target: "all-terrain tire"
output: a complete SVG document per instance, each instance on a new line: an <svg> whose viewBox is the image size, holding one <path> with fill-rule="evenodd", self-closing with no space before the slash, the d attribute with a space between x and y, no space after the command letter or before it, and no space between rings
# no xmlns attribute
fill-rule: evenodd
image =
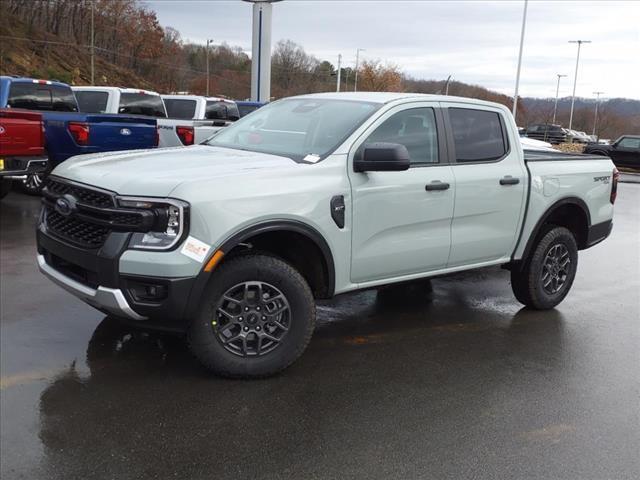
<svg viewBox="0 0 640 480"><path fill-rule="evenodd" d="M539 310L552 309L564 299L570 290L576 275L578 258L578 248L573 234L566 228L552 226L541 236L522 268L514 268L511 272L511 282L513 292L518 301L531 308ZM553 272L553 265L548 256L553 253L553 249L561 251L565 261L568 257L569 262L564 273L558 276L562 278L562 285L553 293L553 287L546 289L545 284L549 277L549 269ZM545 267L545 261L551 265Z"/></svg>
<svg viewBox="0 0 640 480"><path fill-rule="evenodd" d="M220 376L236 378L256 378L265 377L278 373L299 358L309 343L315 327L315 301L309 285L298 271L283 260L264 254L250 254L228 259L217 268L204 292L198 314L190 326L187 337L191 351L208 370ZM260 284L260 295L265 298L281 298L278 310L283 308L282 298L288 307L287 320L282 316L260 316L270 310L270 303L260 303L263 308L261 312L256 312L256 301L254 296L251 307L237 305L227 300L239 287L247 297L248 288ZM278 343L265 353L255 354L257 335L267 333L267 329L276 328L272 318L288 325L288 330L278 329L278 334L284 333ZM221 311L229 312L237 307L241 311L248 309L243 318L235 311L233 316L223 315ZM238 335L250 335L244 344L242 339L229 342ZM223 322L231 322L233 317L234 326L223 328ZM267 338L257 340L260 345L272 342ZM253 347L254 354L248 354L250 343ZM261 332L255 331L261 326Z"/></svg>

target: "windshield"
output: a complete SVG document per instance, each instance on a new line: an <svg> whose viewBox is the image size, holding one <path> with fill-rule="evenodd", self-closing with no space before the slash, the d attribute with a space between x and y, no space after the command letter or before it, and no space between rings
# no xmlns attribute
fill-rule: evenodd
<svg viewBox="0 0 640 480"><path fill-rule="evenodd" d="M163 118L167 116L163 102L159 95L147 94L143 92L138 93L121 93L118 113L123 114L143 115Z"/></svg>
<svg viewBox="0 0 640 480"><path fill-rule="evenodd" d="M257 110L250 115L223 129L206 143L213 146L220 146L260 152L289 157L297 161L305 160L315 162L323 158L333 151L375 111L379 108L381 104L345 100L306 98L292 98L271 103Z"/></svg>

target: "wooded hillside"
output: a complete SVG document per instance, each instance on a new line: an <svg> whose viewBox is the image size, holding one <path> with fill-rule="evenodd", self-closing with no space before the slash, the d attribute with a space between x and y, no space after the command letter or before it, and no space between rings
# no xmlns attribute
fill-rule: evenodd
<svg viewBox="0 0 640 480"><path fill-rule="evenodd" d="M176 92L206 93L206 47L182 41L179 31L160 25L154 12L135 0L0 0L0 73L54 79L77 85L91 84L91 21L93 9L95 69L94 84L99 85L117 85L152 89L163 93ZM272 56L272 95L276 98L303 93L336 90L336 67L305 52L304 48L290 40L281 40L274 45ZM221 44L209 48L210 93L243 100L250 95L250 58L238 47ZM444 93L445 81L412 79L395 66L378 61L364 61L358 73L358 90L409 91L419 93ZM640 100L614 99L601 102L598 133L603 137L613 138L623 133L640 133ZM553 99L524 99L519 100L518 123L524 126L530 123L551 121L553 114ZM454 81L449 85L449 94L498 102L511 107L512 99L508 96L477 86ZM573 128L591 133L595 103L589 100L577 99ZM355 73L352 68L342 68L342 90L353 90ZM558 122L568 124L569 108L566 98L559 103Z"/></svg>

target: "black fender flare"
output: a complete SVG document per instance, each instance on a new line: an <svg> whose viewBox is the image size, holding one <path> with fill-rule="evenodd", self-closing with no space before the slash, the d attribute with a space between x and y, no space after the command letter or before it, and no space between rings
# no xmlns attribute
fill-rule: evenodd
<svg viewBox="0 0 640 480"><path fill-rule="evenodd" d="M566 197L557 201L550 206L540 218L534 227L528 239L520 261L521 267L522 269L528 258L542 227L554 212L559 208L565 205L573 205L579 207L585 215L587 220L587 229L591 228L591 218L588 206L583 200L577 197Z"/></svg>
<svg viewBox="0 0 640 480"><path fill-rule="evenodd" d="M206 265L216 252L221 251L225 254L244 241L258 234L276 231L286 231L293 232L303 235L313 242L319 249L324 258L327 269L327 297L333 296L335 289L335 266L332 252L327 242L321 233L313 227L303 222L289 219L278 219L265 221L248 226L228 238L216 249L211 251L202 265ZM207 271L203 268L198 275L189 296L188 306L184 315L191 319L197 310L202 295L212 273Z"/></svg>

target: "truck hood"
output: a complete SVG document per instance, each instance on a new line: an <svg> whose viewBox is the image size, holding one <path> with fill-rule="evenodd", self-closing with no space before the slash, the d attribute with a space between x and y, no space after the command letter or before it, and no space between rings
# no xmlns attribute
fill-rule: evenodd
<svg viewBox="0 0 640 480"><path fill-rule="evenodd" d="M264 170L301 168L301 165L288 158L262 153L210 146L196 145L198 146L94 154L72 157L55 168L53 174L64 178L110 190L123 195L168 196L180 184L192 181L200 181L238 175L259 175Z"/></svg>

